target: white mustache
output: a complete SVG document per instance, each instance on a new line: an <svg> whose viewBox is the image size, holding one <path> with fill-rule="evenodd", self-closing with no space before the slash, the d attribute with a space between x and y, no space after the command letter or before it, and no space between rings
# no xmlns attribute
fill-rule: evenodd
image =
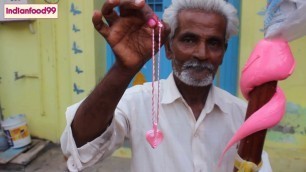
<svg viewBox="0 0 306 172"><path fill-rule="evenodd" d="M195 86L206 86L212 83L213 81L213 77L215 69L215 68L211 63L207 62L201 62L197 60L189 60L182 64L182 65L179 69L175 68L180 65L178 65L173 68L174 75L178 77L181 81L188 85ZM200 73L205 71L206 75L201 78L194 78L192 75L192 71L199 72L201 72ZM177 63L175 60L174 63Z"/></svg>
<svg viewBox="0 0 306 172"><path fill-rule="evenodd" d="M206 62L201 63L197 61L187 61L187 62L183 64L182 69L185 70L192 68L198 69L201 70L206 69L210 71L213 71L214 70L214 66L210 63Z"/></svg>

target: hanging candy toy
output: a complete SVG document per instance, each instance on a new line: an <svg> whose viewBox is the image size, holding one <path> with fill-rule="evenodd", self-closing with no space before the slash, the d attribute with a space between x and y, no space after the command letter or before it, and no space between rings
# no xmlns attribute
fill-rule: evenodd
<svg viewBox="0 0 306 172"><path fill-rule="evenodd" d="M292 74L295 66L295 62L289 46L288 42L300 37L306 34L306 0L268 0L268 2L265 19L265 38L258 43L252 53L242 71L240 83L240 87L243 95L249 102L247 111L246 120L228 143L220 158L219 165L222 163L222 159L227 150L237 142L241 140L238 152L236 159L234 171L249 172L258 171L261 164L261 155L266 132L267 129L272 127L279 123L285 113L286 100L283 92L280 88L276 86L278 80L284 80Z"/></svg>
<svg viewBox="0 0 306 172"><path fill-rule="evenodd" d="M153 126L151 130L147 131L146 135L146 139L153 149L154 149L160 144L163 139L163 133L159 130L158 129L159 116L160 102L160 80L159 82L160 76L160 56L161 36L161 29L163 26L161 22L158 22L158 54L156 59L155 54L155 36L154 29L152 29L152 124ZM157 84L157 90L155 90L156 82Z"/></svg>

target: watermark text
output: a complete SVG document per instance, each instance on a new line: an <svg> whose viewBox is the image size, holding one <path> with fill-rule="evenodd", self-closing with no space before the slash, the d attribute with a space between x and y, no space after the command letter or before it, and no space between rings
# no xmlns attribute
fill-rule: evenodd
<svg viewBox="0 0 306 172"><path fill-rule="evenodd" d="M4 18L12 18L16 19L23 18L58 18L58 4L5 4L4 7Z"/></svg>

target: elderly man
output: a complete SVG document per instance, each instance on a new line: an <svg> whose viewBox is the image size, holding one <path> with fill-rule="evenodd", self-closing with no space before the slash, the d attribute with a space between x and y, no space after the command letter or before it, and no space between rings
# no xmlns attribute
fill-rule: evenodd
<svg viewBox="0 0 306 172"><path fill-rule="evenodd" d="M147 61L151 58L152 40L151 29L158 31L157 24L157 18L143 0L107 0L103 6L101 12L95 12L93 16L93 23L96 29L106 40L112 48L116 57L116 62L90 95L83 101L68 108L66 113L67 119L67 126L62 136L61 141L63 152L68 158L68 168L72 171L81 170L110 155L115 150L121 146L125 138L129 139L132 151L132 160L131 171L136 172L205 172L220 171L229 172L233 170L234 160L237 151L235 147L231 148L225 156L220 167L217 166L218 160L226 144L244 120L246 105L243 101L212 85L213 79L222 60L227 47L227 42L230 36L237 33L238 21L234 7L222 0L174 0L171 6L165 10L163 27L161 36L166 48L166 55L172 62L173 73L165 80L161 80L160 111L158 128L164 133L164 140L155 150L146 142L146 132L151 129L152 123L151 109L152 89L151 84L147 83L127 89L131 80ZM120 6L120 16L113 8ZM108 24L102 21L103 16Z"/></svg>

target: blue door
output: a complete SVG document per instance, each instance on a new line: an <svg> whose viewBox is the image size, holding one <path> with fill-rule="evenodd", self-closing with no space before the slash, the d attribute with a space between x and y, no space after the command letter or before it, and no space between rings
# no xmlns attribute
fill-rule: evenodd
<svg viewBox="0 0 306 172"><path fill-rule="evenodd" d="M220 87L234 95L237 95L237 91L238 73L238 69L239 57L238 59L239 51L239 35L232 37L229 41L227 50L223 60L223 63L219 69L219 72L215 79L215 85L219 86ZM238 16L240 16L240 0L226 0L230 3L238 10Z"/></svg>
<svg viewBox="0 0 306 172"><path fill-rule="evenodd" d="M237 91L237 85L238 63L238 54L239 40L237 36L232 38L229 42L228 48L224 58L223 62L215 79L214 84L228 91L234 95L236 95ZM152 59L146 63L138 74L134 78L130 85L134 85L144 83L142 82L152 81ZM160 19L162 18L163 10L169 6L172 0L146 0L147 4L153 9ZM161 49L160 79L164 79L168 77L172 70L170 61L166 57L165 50L163 46ZM107 70L111 67L114 62L115 58L109 46L107 46ZM240 11L240 1L234 0L229 0L229 2L233 4Z"/></svg>

